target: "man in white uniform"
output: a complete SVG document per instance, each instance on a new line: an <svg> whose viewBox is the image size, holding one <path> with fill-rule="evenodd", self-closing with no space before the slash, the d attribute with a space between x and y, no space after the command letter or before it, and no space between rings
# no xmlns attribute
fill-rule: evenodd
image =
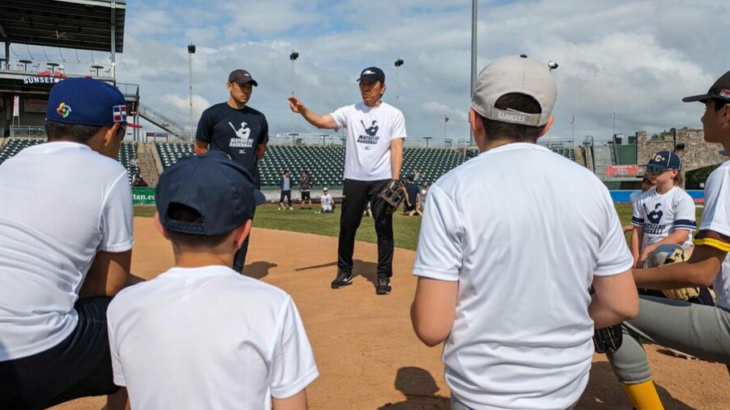
<svg viewBox="0 0 730 410"><path fill-rule="evenodd" d="M67 79L55 85L51 91L48 104L46 126L49 142L27 148L0 166L0 314L0 408L17 410L45 408L80 397L110 394L118 390L113 381L107 334L106 311L112 297L130 282L133 212L131 192L125 168L116 159L127 126L125 99L120 91L105 83L90 79ZM110 396L108 409L118 409L115 398Z"/></svg>
<svg viewBox="0 0 730 410"><path fill-rule="evenodd" d="M648 359L640 341L647 341L703 359L730 365L730 255L730 161L724 163L709 176L706 183L704 199L705 206L699 230L694 241L695 246L689 261L650 269L634 269L633 274L637 287L654 290L670 290L689 287L713 287L717 297L716 306L703 305L669 299L641 296L639 316L623 325L623 345L608 357L614 369L636 410L661 410L663 407L652 382ZM702 121L705 141L709 143L721 143L726 150L730 150L730 71L715 82L706 94L684 98L684 102L701 102L706 106Z"/></svg>
<svg viewBox="0 0 730 410"><path fill-rule="evenodd" d="M394 249L392 215L387 212L387 203L378 195L395 180L399 180L403 158L403 143L406 136L405 122L402 113L394 107L381 101L385 89L385 75L378 67L369 67L362 71L358 80L363 102L337 109L334 113L322 116L306 108L302 102L293 96L289 98L291 110L299 113L311 124L318 128L336 130L343 127L347 128L347 142L342 211L340 226L338 253L338 273L331 286L334 290L352 284L353 257L355 237L368 202L371 201L378 241L378 257L376 293L380 295L390 294L391 288L392 266Z"/></svg>
<svg viewBox="0 0 730 410"><path fill-rule="evenodd" d="M559 410L573 408L587 385L594 349L594 327L612 326L638 313L638 297L631 275L632 262L610 194L595 174L535 143L547 132L553 120L551 114L557 95L556 85L547 67L521 55L498 59L480 73L472 99L471 122L475 138L482 154L445 175L430 187L418 244L414 273L419 279L411 314L416 335L429 347L444 342L445 378L452 392L452 409ZM588 291L592 284L596 292L592 298Z"/></svg>
<svg viewBox="0 0 730 410"><path fill-rule="evenodd" d="M255 206L266 201L246 168L218 150L183 159L162 174L156 192L156 222L161 234L171 241L175 257L175 267L147 282L122 291L109 306L109 332L115 383L128 389L131 407L136 410L193 409L240 410L306 410L307 402L305 389L318 375L311 349L298 312L290 296L280 289L237 273L231 268L234 256L250 232Z"/></svg>

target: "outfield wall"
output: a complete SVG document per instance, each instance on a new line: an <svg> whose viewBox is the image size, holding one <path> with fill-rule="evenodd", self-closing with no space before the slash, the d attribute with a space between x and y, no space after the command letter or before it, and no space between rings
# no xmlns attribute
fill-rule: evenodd
<svg viewBox="0 0 730 410"><path fill-rule="evenodd" d="M132 188L134 206L155 206L155 188ZM614 203L630 203L630 194L637 191L633 190L611 190L610 193ZM688 190L688 194L696 201L702 200L704 195L704 190ZM267 202L274 202L278 201L279 191L265 191ZM331 194L335 197L341 196L341 191L337 190L331 190ZM318 199L320 193L312 191L312 195L313 199ZM298 199L300 193L292 192L293 200Z"/></svg>

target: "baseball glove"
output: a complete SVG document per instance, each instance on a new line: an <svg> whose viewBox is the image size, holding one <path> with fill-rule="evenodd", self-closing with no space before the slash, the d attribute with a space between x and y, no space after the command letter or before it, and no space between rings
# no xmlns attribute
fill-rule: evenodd
<svg viewBox="0 0 730 410"><path fill-rule="evenodd" d="M709 288L690 287L684 288L661 291L665 297L672 299L707 305L714 305L714 296ZM659 267L673 263L684 262L687 258L683 249L680 245L669 244L659 246L653 253L651 257L651 264Z"/></svg>
<svg viewBox="0 0 730 410"><path fill-rule="evenodd" d="M394 213L405 199L405 193L403 189L403 183L399 180L392 180L386 188L381 192L380 196L386 203L386 213L390 214Z"/></svg>
<svg viewBox="0 0 730 410"><path fill-rule="evenodd" d="M607 328L595 329L593 338L595 350L598 353L607 353L612 354L621 347L623 338L622 326L619 324Z"/></svg>

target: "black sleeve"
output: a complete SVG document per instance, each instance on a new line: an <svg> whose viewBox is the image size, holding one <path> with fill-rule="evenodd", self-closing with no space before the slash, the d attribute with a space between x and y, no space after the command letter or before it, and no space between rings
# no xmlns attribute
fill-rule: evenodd
<svg viewBox="0 0 730 410"><path fill-rule="evenodd" d="M258 145L264 144L264 145L268 144L269 140L269 130L268 123L265 116L263 114L261 115L262 119L262 137L259 142Z"/></svg>
<svg viewBox="0 0 730 410"><path fill-rule="evenodd" d="M212 139L212 132L213 134L212 124L213 122L211 118L212 114L210 109L206 109L202 114L200 119L198 125L196 133L196 141L210 143Z"/></svg>

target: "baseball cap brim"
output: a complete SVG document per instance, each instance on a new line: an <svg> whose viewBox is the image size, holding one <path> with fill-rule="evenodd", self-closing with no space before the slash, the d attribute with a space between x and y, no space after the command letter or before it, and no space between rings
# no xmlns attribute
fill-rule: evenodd
<svg viewBox="0 0 730 410"><path fill-rule="evenodd" d="M260 190L256 189L253 194L254 198L254 202L257 207L266 203L266 198L265 196Z"/></svg>
<svg viewBox="0 0 730 410"><path fill-rule="evenodd" d="M251 78L240 78L242 79L237 79L232 82L234 82L240 85L242 85L250 82L251 83L255 86L259 86L258 85L257 81Z"/></svg>
<svg viewBox="0 0 730 410"><path fill-rule="evenodd" d="M708 94L701 94L703 95L698 95L686 97L681 100L684 102L704 102L718 97Z"/></svg>

